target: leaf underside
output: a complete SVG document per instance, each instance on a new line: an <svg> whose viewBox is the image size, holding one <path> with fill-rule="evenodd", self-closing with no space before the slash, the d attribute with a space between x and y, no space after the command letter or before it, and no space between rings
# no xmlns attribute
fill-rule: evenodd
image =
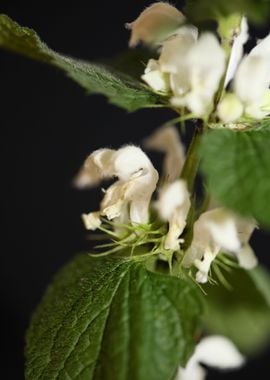
<svg viewBox="0 0 270 380"><path fill-rule="evenodd" d="M105 95L111 103L129 111L134 111L141 108L164 106L166 102L165 98L152 92L137 79L125 73L118 71L115 67L123 67L123 62L117 61L113 68L105 64L91 63L60 54L52 50L44 43L40 39L34 30L21 26L6 15L0 14L0 47L25 56L54 66L62 70L89 93L95 93ZM142 62L141 67L142 73L144 68Z"/></svg>
<svg viewBox="0 0 270 380"><path fill-rule="evenodd" d="M202 157L202 170L205 175L209 185L210 193L222 204L233 210L245 216L252 216L256 218L258 222L266 226L270 227L270 151L269 147L270 139L270 130L266 128L244 132L237 132L226 130L213 131L206 134L202 141L201 153Z"/></svg>
<svg viewBox="0 0 270 380"><path fill-rule="evenodd" d="M240 269L236 269L230 274L226 274L226 279L233 288L229 290L222 286L215 286L207 285L205 289L207 293L206 299L206 311L204 315L204 324L208 333L225 335L235 343L241 351L247 354L255 354L267 345L270 341L270 276L264 268L259 267L251 271L247 271Z"/></svg>
<svg viewBox="0 0 270 380"><path fill-rule="evenodd" d="M43 379L118 380L171 380L179 365L184 365L193 351L198 323L201 312L201 299L196 286L188 281L153 273L146 270L142 263L118 259L104 259L91 258L85 254L78 257L63 269L50 287L34 316L27 335L26 359L26 379L31 380Z"/></svg>

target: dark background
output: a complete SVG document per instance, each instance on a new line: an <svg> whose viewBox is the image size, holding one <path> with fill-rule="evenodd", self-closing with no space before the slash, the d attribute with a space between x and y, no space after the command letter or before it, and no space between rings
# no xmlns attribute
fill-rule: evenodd
<svg viewBox="0 0 270 380"><path fill-rule="evenodd" d="M1 269L2 323L1 340L2 355L1 379L23 379L23 357L24 335L31 313L39 301L47 285L56 271L77 252L91 247L80 219L80 213L95 209L101 196L99 189L88 191L78 191L72 188L71 182L87 154L100 147L118 147L124 143L140 143L142 139L171 116L170 111L158 110L143 110L133 114L129 114L110 105L100 96L87 97L82 89L55 69L0 50L1 126L0 132L1 170L1 216L3 220L1 239L2 252ZM28 1L0 1L0 12L6 13L21 24L34 28L48 45L58 51L73 56L91 60L109 57L127 48L129 34L124 27L125 22L133 20L150 1L129 0L123 1L106 1L98 0L66 2ZM214 373L208 377L214 379L253 379L258 373L261 378L269 378L263 371L270 370L267 353L249 363L244 370L225 376ZM262 262L269 266L269 235L260 230L253 239L253 244Z"/></svg>

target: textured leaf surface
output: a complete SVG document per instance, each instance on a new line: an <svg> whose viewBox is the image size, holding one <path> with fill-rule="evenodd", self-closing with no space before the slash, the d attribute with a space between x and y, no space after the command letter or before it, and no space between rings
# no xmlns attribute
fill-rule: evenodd
<svg viewBox="0 0 270 380"><path fill-rule="evenodd" d="M244 215L252 215L261 223L270 227L270 148L270 129L266 129L255 130L247 132L237 132L226 130L223 131L219 130L210 132L203 138L201 151L202 155L202 169L209 183L210 191L216 199L226 206Z"/></svg>
<svg viewBox="0 0 270 380"><path fill-rule="evenodd" d="M259 267L251 271L245 271L241 269L234 270L230 275L226 274L226 278L232 286L232 290L228 290L222 286L212 286L208 285L205 290L207 291L206 302L207 306L204 321L206 329L209 333L225 335L234 341L234 342L244 353L255 353L270 342L270 275L262 268Z"/></svg>
<svg viewBox="0 0 270 380"><path fill-rule="evenodd" d="M236 13L245 14L250 18L255 21L261 21L267 18L269 18L270 4L269 0L236 0L232 1L220 0L187 0L186 12L191 20L195 21L203 21L211 19L217 20L221 17L225 17L231 14Z"/></svg>
<svg viewBox="0 0 270 380"><path fill-rule="evenodd" d="M90 93L96 93L105 95L110 102L129 111L133 111L140 108L149 107L160 106L164 105L166 100L152 92L138 80L127 74L118 71L112 67L110 68L103 64L91 63L69 57L59 54L48 48L48 46L42 42L36 33L30 28L22 27L7 16L2 14L0 17L0 47L4 48L13 52L21 54L27 57L47 63L57 67L64 71L71 78ZM123 61L114 66L123 68Z"/></svg>
<svg viewBox="0 0 270 380"><path fill-rule="evenodd" d="M63 269L49 288L33 319L27 335L26 363L26 379L33 380L41 379L124 380L170 380L180 363L184 364L192 352L195 341L195 336L201 311L200 295L197 288L189 282L147 271L142 263L117 259L103 259L91 258L87 255L81 255Z"/></svg>

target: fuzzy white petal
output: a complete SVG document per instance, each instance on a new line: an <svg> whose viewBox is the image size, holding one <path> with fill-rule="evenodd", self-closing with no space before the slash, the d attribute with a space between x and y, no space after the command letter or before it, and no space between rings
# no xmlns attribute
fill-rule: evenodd
<svg viewBox="0 0 270 380"><path fill-rule="evenodd" d="M197 42L188 48L186 55L182 57L180 68L176 73L171 76L171 86L175 96L172 99L172 104L176 106L186 106L197 116L201 116L208 113L212 105L214 95L218 89L220 81L225 69L225 53L213 33L205 33L200 36Z"/></svg>
<svg viewBox="0 0 270 380"><path fill-rule="evenodd" d="M180 367L179 369L176 377L175 380L204 380L206 377L207 373L205 369L200 365L197 362L193 361L190 360L185 368Z"/></svg>
<svg viewBox="0 0 270 380"><path fill-rule="evenodd" d="M238 69L235 77L234 86L236 94L245 105L261 104L265 93L269 86L270 82L270 67L268 59L260 56L254 55L249 55L243 59Z"/></svg>
<svg viewBox="0 0 270 380"><path fill-rule="evenodd" d="M224 336L215 335L213 336L205 337L197 345L193 354L189 360L185 368L180 367L174 380L204 380L206 377L206 370L198 363L201 363L214 368L224 370L240 368L245 363L245 359L232 342Z"/></svg>
<svg viewBox="0 0 270 380"><path fill-rule="evenodd" d="M75 186L79 188L83 188L95 186L99 184L103 179L113 177L112 169L112 165L113 157L115 150L104 148L95 151L87 157L84 163L82 168L77 176L74 181Z"/></svg>
<svg viewBox="0 0 270 380"><path fill-rule="evenodd" d="M178 180L167 185L162 188L159 194L159 198L156 204L156 207L162 219L169 222L169 229L165 241L165 248L172 250L179 250L181 240L179 238L183 231L185 227L188 214L190 207L190 197L185 180Z"/></svg>
<svg viewBox="0 0 270 380"><path fill-rule="evenodd" d="M136 46L140 42L152 45L158 44L171 35L175 33L178 28L185 22L185 18L181 12L174 7L167 3L163 2L158 2L153 4L144 10L134 22L126 24L127 28L131 30L131 37L129 42L129 46L132 47Z"/></svg>
<svg viewBox="0 0 270 380"><path fill-rule="evenodd" d="M215 93L218 89L220 81L225 69L225 53L214 35L210 33L203 33L199 39L197 44L190 51L187 58L187 62L190 69L190 79L192 91L194 92L194 98L188 102L190 103L189 108L196 113L196 103L195 96L198 100L197 103L203 103L206 110L211 102ZM194 104L194 106L190 105Z"/></svg>
<svg viewBox="0 0 270 380"><path fill-rule="evenodd" d="M154 60L155 59L150 59L145 70L144 74L141 78L155 91L160 92L164 92L164 93L168 92L170 88L169 81L169 77L167 73L162 72L159 64L158 61Z"/></svg>
<svg viewBox="0 0 270 380"><path fill-rule="evenodd" d="M161 69L164 72L178 74L178 78L179 76L183 82L183 87L185 87L186 80L185 75L187 71L186 62L186 56L192 47L195 43L197 38L197 29L191 26L182 27L177 35L172 37L166 41L163 45L160 56L159 61Z"/></svg>
<svg viewBox="0 0 270 380"><path fill-rule="evenodd" d="M163 176L166 182L172 182L178 179L182 170L184 164L185 158L185 147L180 139L179 134L176 128L172 126L163 126L156 131L148 138L144 141L144 145L147 149L151 149L163 152L165 153L165 157L163 165Z"/></svg>
<svg viewBox="0 0 270 380"><path fill-rule="evenodd" d="M225 86L226 87L227 85L234 76L239 63L243 55L244 48L243 47L244 45L247 41L249 37L248 30L248 25L246 17L243 17L241 22L240 31L239 35L234 39L233 46L232 46L230 58L228 68L226 73Z"/></svg>
<svg viewBox="0 0 270 380"><path fill-rule="evenodd" d="M160 215L163 220L168 221L173 215L175 210L179 207L183 206L189 199L189 195L186 184L185 180L178 180L174 182L163 187L160 192L158 200L156 204L156 207Z"/></svg>
<svg viewBox="0 0 270 380"><path fill-rule="evenodd" d="M244 244L241 248L236 254L240 267L241 267L248 270L252 269L257 266L258 262L258 260L253 250L249 244Z"/></svg>
<svg viewBox="0 0 270 380"><path fill-rule="evenodd" d="M268 36L258 42L256 46L251 50L250 55L259 56L265 57L266 59L270 60L270 33Z"/></svg>
<svg viewBox="0 0 270 380"><path fill-rule="evenodd" d="M237 231L236 219L232 213L228 212L222 208L219 208L212 210L205 213L205 219L206 227L210 232L212 238L215 243L220 246L220 248L230 251L235 252L239 250L241 246L241 243Z"/></svg>
<svg viewBox="0 0 270 380"><path fill-rule="evenodd" d="M202 339L200 343L196 347L194 355L196 361L215 368L222 369L232 369L241 367L244 363L245 359L242 354L238 351L236 347L230 340L223 336L212 336Z"/></svg>

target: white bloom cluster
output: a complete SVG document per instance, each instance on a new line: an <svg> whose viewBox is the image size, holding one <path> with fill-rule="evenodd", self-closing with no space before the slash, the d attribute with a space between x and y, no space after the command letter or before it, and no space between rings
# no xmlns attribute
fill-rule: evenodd
<svg viewBox="0 0 270 380"><path fill-rule="evenodd" d="M156 131L153 135L145 140L145 145L149 148L165 152L163 180L158 189L157 201L154 202L154 206L162 220L168 224L168 230L164 242L164 249L172 252L178 251L183 253L183 266L187 268L194 266L198 269L196 276L196 280L201 283L207 282L211 264L219 252L235 255L240 265L247 269L253 268L257 262L256 258L248 242L256 225L254 221L243 219L229 211L222 208L215 208L201 214L194 224L193 239L191 245L186 252L182 252L182 246L183 241L182 235L186 225L191 203L187 185L183 179L179 179L185 160L184 147L175 128L165 126ZM136 225L149 223L149 211L152 195L156 189L159 176L146 154L138 147L129 144L117 150L109 149L100 149L93 152L86 160L76 180L77 187L93 186L98 184L105 178L117 177L117 179L106 191L100 206L100 210L82 215L85 226L89 230L94 230L101 226L101 216L120 223Z"/></svg>
<svg viewBox="0 0 270 380"><path fill-rule="evenodd" d="M158 2L143 11L136 20L128 25L131 30L130 46L134 46L141 42L150 45L159 47L160 59L150 59L141 78L155 91L170 96L171 106L188 109L195 117L207 118L210 113L215 112L221 122L226 123L236 122L242 117L261 119L270 113L270 93L269 89L270 81L270 35L260 42L247 56L243 57L243 47L249 38L247 22L244 17L236 31L229 58L215 33L206 32L199 34L197 28L188 24L183 14L174 7L166 3ZM215 96L220 89L223 94L219 104L215 104ZM232 80L232 91L225 92L226 87Z"/></svg>
<svg viewBox="0 0 270 380"><path fill-rule="evenodd" d="M202 339L197 345L193 354L189 360L185 368L180 367L175 380L204 380L207 374L206 370L199 363L221 370L232 370L241 367L245 363L245 359L230 340L223 336L213 335Z"/></svg>

